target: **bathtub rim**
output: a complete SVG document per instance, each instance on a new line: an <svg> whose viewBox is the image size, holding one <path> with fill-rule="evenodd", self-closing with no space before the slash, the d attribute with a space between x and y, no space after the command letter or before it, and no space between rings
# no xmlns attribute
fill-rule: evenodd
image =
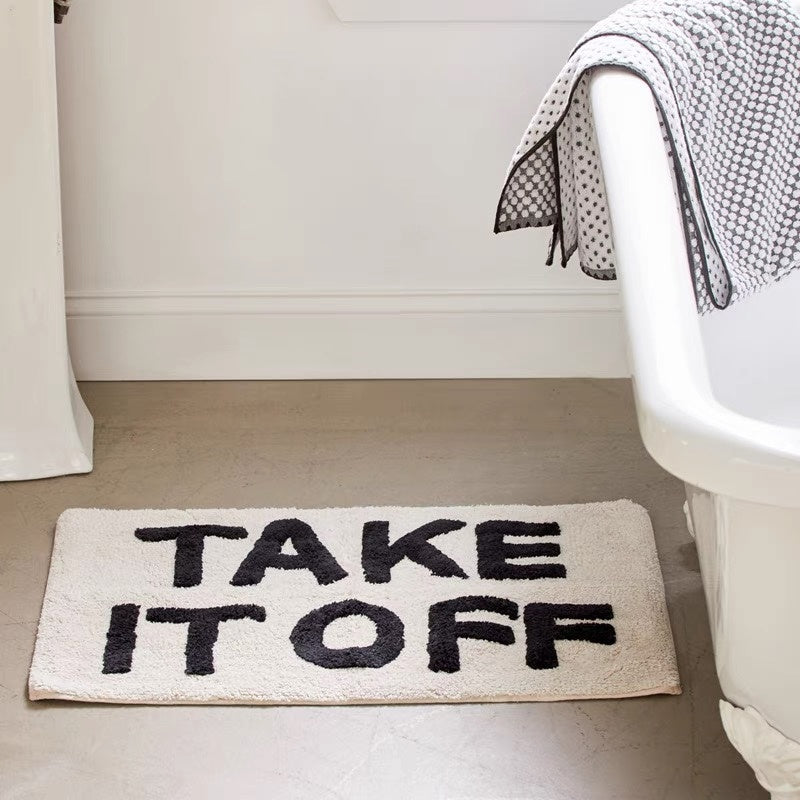
<svg viewBox="0 0 800 800"><path fill-rule="evenodd" d="M619 67L599 67L589 75L589 90L609 205L622 304L640 430L646 449L663 468L683 480L712 492L765 504L800 507L800 429L780 426L741 414L721 404L713 394L696 306L678 205L675 199L671 173L650 88L639 76Z"/></svg>

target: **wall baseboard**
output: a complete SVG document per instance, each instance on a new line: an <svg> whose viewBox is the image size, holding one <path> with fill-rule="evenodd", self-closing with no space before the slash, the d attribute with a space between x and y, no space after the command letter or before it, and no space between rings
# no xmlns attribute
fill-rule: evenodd
<svg viewBox="0 0 800 800"><path fill-rule="evenodd" d="M628 376L619 301L614 291L599 289L339 292L75 292L67 294L67 320L73 364L79 380L413 378L614 377Z"/></svg>

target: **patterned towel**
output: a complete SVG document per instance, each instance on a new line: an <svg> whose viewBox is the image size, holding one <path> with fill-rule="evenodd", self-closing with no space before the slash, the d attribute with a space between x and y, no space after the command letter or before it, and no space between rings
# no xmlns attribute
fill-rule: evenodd
<svg viewBox="0 0 800 800"><path fill-rule="evenodd" d="M616 278L609 217L588 94L588 75L595 66L610 65L626 68L642 77L652 88L674 177L700 313L724 307L774 282L800 266L800 227L795 223L800 195L800 18L786 0L637 0L599 23L582 38L541 104L517 149L498 206L494 232L527 227L554 226L548 265L559 243L563 267L576 250L584 273L601 280Z"/></svg>

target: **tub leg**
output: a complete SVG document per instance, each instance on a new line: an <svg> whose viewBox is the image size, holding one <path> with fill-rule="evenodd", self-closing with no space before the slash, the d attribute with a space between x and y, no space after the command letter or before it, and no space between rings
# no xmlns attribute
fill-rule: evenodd
<svg viewBox="0 0 800 800"><path fill-rule="evenodd" d="M754 770L759 783L770 792L773 800L800 800L800 744L788 738L767 723L758 711L751 707L741 709L723 700L720 704L720 710L723 726L730 740L746 761Z"/></svg>

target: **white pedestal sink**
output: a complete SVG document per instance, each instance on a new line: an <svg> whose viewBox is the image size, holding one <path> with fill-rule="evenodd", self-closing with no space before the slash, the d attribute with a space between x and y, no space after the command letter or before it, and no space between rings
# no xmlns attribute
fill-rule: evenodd
<svg viewBox="0 0 800 800"><path fill-rule="evenodd" d="M79 394L71 368L67 344L64 293L52 0L0 0L0 95L3 105L0 144L0 329L0 480L20 480L91 471L93 420Z"/></svg>

